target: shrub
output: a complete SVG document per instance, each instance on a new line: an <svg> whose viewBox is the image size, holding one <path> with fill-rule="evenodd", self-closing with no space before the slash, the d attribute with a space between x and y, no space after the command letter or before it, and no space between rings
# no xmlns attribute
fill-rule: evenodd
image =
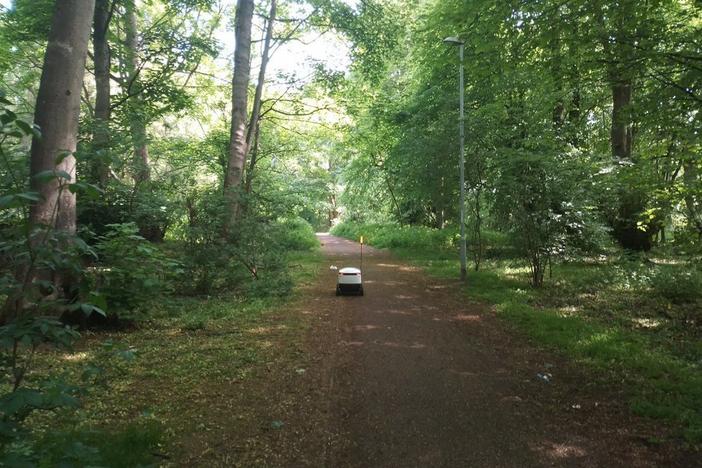
<svg viewBox="0 0 702 468"><path fill-rule="evenodd" d="M0 391L0 466L136 466L136 462L151 461L155 438L159 433L154 426L140 430L133 428L117 433L106 433L90 431L65 431L69 426L67 419L75 418L82 399L89 398L92 390L104 390L111 373L126 371L120 365L133 358L133 351L120 349L110 342L104 343L92 359L85 362L79 380L57 372L44 376L35 373L36 355L39 348L53 347L59 350L70 350L79 336L76 331L55 319L25 316L0 327L0 376L4 376ZM59 413L62 421L61 428L44 435L31 419L37 413ZM114 456L129 447L117 461ZM113 464L125 459L123 464Z"/></svg>
<svg viewBox="0 0 702 468"><path fill-rule="evenodd" d="M664 298L676 304L687 304L696 302L702 300L702 271L689 268L684 270L667 267L663 267L652 277L652 286L655 292Z"/></svg>
<svg viewBox="0 0 702 468"><path fill-rule="evenodd" d="M332 228L332 234L358 241L360 237L364 237L365 242L379 248L445 248L451 245L456 234L454 229L446 229L442 230L420 226L401 226L394 224L361 224L350 222L344 222Z"/></svg>
<svg viewBox="0 0 702 468"><path fill-rule="evenodd" d="M36 446L37 454L32 457L41 466L100 466L112 468L122 468L138 466L156 466L157 459L154 454L158 451L158 446L163 438L163 429L160 424L152 420L133 423L117 430L85 429L79 429L67 431L57 431L46 435ZM33 466L31 463L24 466Z"/></svg>
<svg viewBox="0 0 702 468"><path fill-rule="evenodd" d="M112 225L134 222L139 228L139 235L152 242L162 242L167 230L171 227L178 213L178 206L170 195L162 185L155 182L150 184L147 190L143 188L135 191L133 186L112 180L105 186L103 196L94 198L83 197L78 207L79 224L100 235L104 235L109 232Z"/></svg>
<svg viewBox="0 0 702 468"><path fill-rule="evenodd" d="M184 240L181 250L186 273L183 277L182 290L194 294L211 294L218 291L243 292L256 297L287 294L292 286L287 269L287 253L292 251L309 250L317 246L317 241L311 226L300 218L282 218L263 209L256 209L257 198L249 198L235 225L225 229L222 215L228 211L220 190L204 192L190 201L188 223L182 229Z"/></svg>
<svg viewBox="0 0 702 468"><path fill-rule="evenodd" d="M301 250L311 250L319 245L312 227L309 223L301 218L285 219L280 224L281 231L279 235L278 243L285 251Z"/></svg>
<svg viewBox="0 0 702 468"><path fill-rule="evenodd" d="M171 284L169 275L175 274L180 268L180 263L167 257L156 247L138 234L139 228L133 223L109 225L110 231L103 236L98 237L95 247L100 259L94 279L95 285L106 299L111 312L122 311L133 311L140 305L168 292Z"/></svg>

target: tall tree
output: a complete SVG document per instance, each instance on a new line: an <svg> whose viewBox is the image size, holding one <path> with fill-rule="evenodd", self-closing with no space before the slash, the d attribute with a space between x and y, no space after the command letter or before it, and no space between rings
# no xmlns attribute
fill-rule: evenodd
<svg viewBox="0 0 702 468"><path fill-rule="evenodd" d="M150 180L150 164L147 137L146 120L144 112L144 107L140 74L141 69L138 57L139 46L138 37L138 27L135 0L129 0L125 3L124 18L125 40L125 69L127 74L126 81L126 87L128 98L128 116L134 152L134 175L135 183L139 184Z"/></svg>
<svg viewBox="0 0 702 468"><path fill-rule="evenodd" d="M42 131L41 139L36 137L32 140L30 173L32 189L39 193L42 198L30 208L30 219L32 223L50 226L72 233L76 231L76 195L68 190L62 190L60 186L76 181L76 162L73 154L76 150L81 96L90 30L95 0L61 0L56 3L46 51L35 113L35 121ZM60 176L47 180L40 176L48 171L55 171Z"/></svg>
<svg viewBox="0 0 702 468"><path fill-rule="evenodd" d="M235 27L236 43L234 61L234 69L232 87L232 110L230 136L228 155L228 164L224 182L224 188L230 199L230 221L236 216L237 204L233 196L233 191L240 187L248 151L247 136L247 121L248 89L250 77L251 61L251 36L254 0L238 0L237 5Z"/></svg>
<svg viewBox="0 0 702 468"><path fill-rule="evenodd" d="M93 36L93 56L96 93L94 114L95 126L93 140L93 145L98 157L98 161L96 165L98 179L103 186L106 182L108 177L109 157L105 153L109 147L109 123L111 114L110 75L111 56L108 38L108 31L112 13L113 3L109 0L96 0L95 6Z"/></svg>
<svg viewBox="0 0 702 468"><path fill-rule="evenodd" d="M271 1L264 42L257 84L255 92L251 115L246 137L247 148L251 148L253 142L253 149L250 156L249 165L246 176L245 189L247 193L250 192L255 168L257 161L257 145L259 136L260 128L259 122L261 117L261 109L263 90L265 82L267 67L270 57L270 51L273 35L277 10L277 0L271 0Z"/></svg>
<svg viewBox="0 0 702 468"><path fill-rule="evenodd" d="M76 195L67 187L76 181L76 161L74 155L77 145L81 97L90 30L95 0L60 0L56 2L44 58L34 117L35 124L41 129L41 136L34 136L31 146L30 171L30 188L39 195L39 199L30 206L29 216L30 225L43 227L72 235L76 230ZM38 265L33 265L33 258L25 264L19 265L16 272L19 286L7 299L0 314L0 323L6 323L18 315L25 306L24 289L38 276L51 281L54 286L50 295L58 295L69 286L69 279L60 271L37 271ZM35 252L45 242L46 236L36 236L31 238L30 252Z"/></svg>

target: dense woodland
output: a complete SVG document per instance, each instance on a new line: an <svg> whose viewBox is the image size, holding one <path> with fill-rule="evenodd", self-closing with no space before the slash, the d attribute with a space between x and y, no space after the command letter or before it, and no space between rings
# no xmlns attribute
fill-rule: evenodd
<svg viewBox="0 0 702 468"><path fill-rule="evenodd" d="M3 379L0 401L0 453L5 464L111 464L105 433L129 447L133 436L145 443L124 466L150 461L166 421L137 422L105 413L104 399L128 408L129 394L112 399L108 382L128 378L133 360L149 360L129 343L145 334L176 328L193 332L234 320L231 310L258 311L283 305L299 281L320 263L314 231L328 231L388 248L439 276L458 277L459 161L458 52L442 40L453 35L465 42L466 223L471 271L465 286L469 295L495 305L504 318L537 340L560 349L606 373L621 373L642 390L631 403L635 411L680 426L681 437L693 446L702 440L702 95L702 6L693 0L619 1L587 0L492 1L484 0L13 0L0 9L0 341ZM307 45L334 39L351 64L343 71L317 60L298 74L270 70L288 44ZM90 356L79 362L55 366L77 346ZM583 345L587 333L608 336L612 342ZM66 421L64 433L48 432L54 417Z"/></svg>

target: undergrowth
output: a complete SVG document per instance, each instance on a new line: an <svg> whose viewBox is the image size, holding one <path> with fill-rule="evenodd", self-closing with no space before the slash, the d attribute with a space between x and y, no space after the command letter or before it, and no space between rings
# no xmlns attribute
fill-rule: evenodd
<svg viewBox="0 0 702 468"><path fill-rule="evenodd" d="M94 466L154 466L165 460L175 460L187 454L181 453L184 440L230 430L248 410L244 404L235 404L241 387L237 386L280 357L271 343L277 339L293 350L306 325L300 316L279 312L285 305L299 295L302 287L316 277L321 255L318 248L287 252L285 259L289 275L297 286L286 295L262 293L254 296L250 291L233 290L210 296L165 296L158 302L151 302L145 314L149 320L133 329L107 333L86 333L73 351L45 351L37 355L37 376L50 372L62 374L69 381L78 380L85 363L95 359L106 342L117 342L134 357L117 372L111 372L106 386L86 395L79 414L67 419L59 414L38 419L32 423L36 432L45 434L39 443L46 466L72 466L73 459L90 461Z"/></svg>

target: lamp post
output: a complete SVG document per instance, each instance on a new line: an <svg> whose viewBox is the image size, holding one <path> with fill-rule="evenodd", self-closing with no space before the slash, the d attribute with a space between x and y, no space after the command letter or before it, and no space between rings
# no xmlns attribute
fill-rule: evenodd
<svg viewBox="0 0 702 468"><path fill-rule="evenodd" d="M460 222L460 275L461 281L466 281L467 273L467 255L465 225L465 208L464 204L465 196L465 164L464 147L465 143L464 116L464 42L457 37L446 37L443 42L450 45L458 46L459 50L459 59L460 63L459 72L459 85L460 107L459 127L460 143L459 168L460 176L460 198L459 202Z"/></svg>

